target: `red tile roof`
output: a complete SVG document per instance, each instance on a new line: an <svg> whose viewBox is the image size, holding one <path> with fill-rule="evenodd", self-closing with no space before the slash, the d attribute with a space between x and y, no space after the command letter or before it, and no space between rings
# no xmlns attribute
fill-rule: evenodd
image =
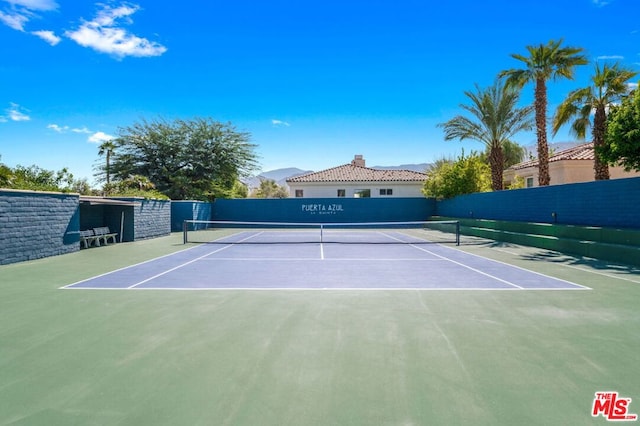
<svg viewBox="0 0 640 426"><path fill-rule="evenodd" d="M340 166L287 179L287 183L336 182L373 182L377 181L390 182L420 182L425 181L427 174L408 170L382 170L359 166L351 164L346 164Z"/></svg>
<svg viewBox="0 0 640 426"><path fill-rule="evenodd" d="M593 143L587 143L555 153L549 157L549 163L566 160L588 160L593 161L595 158L594 148ZM509 169L514 170L519 170L531 167L538 167L538 160L534 159L511 166Z"/></svg>

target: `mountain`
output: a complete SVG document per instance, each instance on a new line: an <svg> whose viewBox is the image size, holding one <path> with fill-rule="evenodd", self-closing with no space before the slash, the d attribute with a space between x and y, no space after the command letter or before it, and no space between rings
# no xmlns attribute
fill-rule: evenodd
<svg viewBox="0 0 640 426"><path fill-rule="evenodd" d="M251 177L243 181L248 187L250 191L255 188L259 188L262 180L274 180L278 185L287 187L286 183L286 179L308 173L313 171L307 171L293 167L263 172L256 176Z"/></svg>
<svg viewBox="0 0 640 426"><path fill-rule="evenodd" d="M553 153L557 153L564 150L572 148L581 144L585 143L585 141L580 142L562 142L548 143L549 150ZM527 145L522 147L525 149L525 157L524 162L532 158L537 158L537 145L535 144Z"/></svg>
<svg viewBox="0 0 640 426"><path fill-rule="evenodd" d="M432 164L426 163L421 163L419 164L404 164L397 166L373 166L372 169L387 170L407 170L424 173L431 168Z"/></svg>
<svg viewBox="0 0 640 426"><path fill-rule="evenodd" d="M277 182L282 180L286 180L288 178L312 172L313 171L307 171L293 167L288 168L278 169L261 173L258 177L263 177L261 178L273 180Z"/></svg>

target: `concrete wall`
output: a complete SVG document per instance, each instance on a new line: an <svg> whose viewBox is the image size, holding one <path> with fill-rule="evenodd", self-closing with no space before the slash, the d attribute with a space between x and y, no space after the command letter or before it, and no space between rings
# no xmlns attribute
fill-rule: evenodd
<svg viewBox="0 0 640 426"><path fill-rule="evenodd" d="M438 216L513 221L566 224L571 225L611 227L640 228L640 178L621 179L511 190L466 195L438 202L437 211Z"/></svg>
<svg viewBox="0 0 640 426"><path fill-rule="evenodd" d="M77 194L67 194L9 190L0 190L0 264L6 264L74 252L80 250L79 239L79 198Z"/></svg>

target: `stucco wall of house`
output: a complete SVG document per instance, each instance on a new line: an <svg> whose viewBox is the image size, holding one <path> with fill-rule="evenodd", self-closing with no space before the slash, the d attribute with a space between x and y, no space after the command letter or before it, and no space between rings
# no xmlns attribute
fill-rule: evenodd
<svg viewBox="0 0 640 426"><path fill-rule="evenodd" d="M555 185L572 183L589 182L594 181L593 160L565 160L553 162L549 164L550 178L550 185ZM538 168L537 167L530 167L518 170L505 170L503 178L507 185L514 180L516 175L525 179L529 178L533 178L533 186L538 186ZM610 179L619 179L640 176L640 172L626 172L621 166L609 167Z"/></svg>
<svg viewBox="0 0 640 426"><path fill-rule="evenodd" d="M387 183L381 182L376 182L340 183L333 182L329 183L289 183L290 193L290 197L296 198L296 190L302 190L304 198L338 198L338 189L345 190L345 198L355 198L356 192L365 189L370 189L371 198L412 198L416 197L425 198L422 192L423 182L409 182L405 183L391 182ZM385 191L392 189L392 195L381 195L381 189Z"/></svg>

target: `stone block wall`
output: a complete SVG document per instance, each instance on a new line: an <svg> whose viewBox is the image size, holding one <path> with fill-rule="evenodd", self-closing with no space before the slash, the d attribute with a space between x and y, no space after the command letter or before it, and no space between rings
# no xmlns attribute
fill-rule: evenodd
<svg viewBox="0 0 640 426"><path fill-rule="evenodd" d="M133 209L133 240L135 241L169 235L171 232L171 201L165 200L151 200L139 198L117 198L121 200L136 202L136 206ZM125 229L125 236L127 235Z"/></svg>
<svg viewBox="0 0 640 426"><path fill-rule="evenodd" d="M0 190L0 265L35 259L74 252L80 250L79 239L79 196L75 194L68 194L10 190Z"/></svg>

